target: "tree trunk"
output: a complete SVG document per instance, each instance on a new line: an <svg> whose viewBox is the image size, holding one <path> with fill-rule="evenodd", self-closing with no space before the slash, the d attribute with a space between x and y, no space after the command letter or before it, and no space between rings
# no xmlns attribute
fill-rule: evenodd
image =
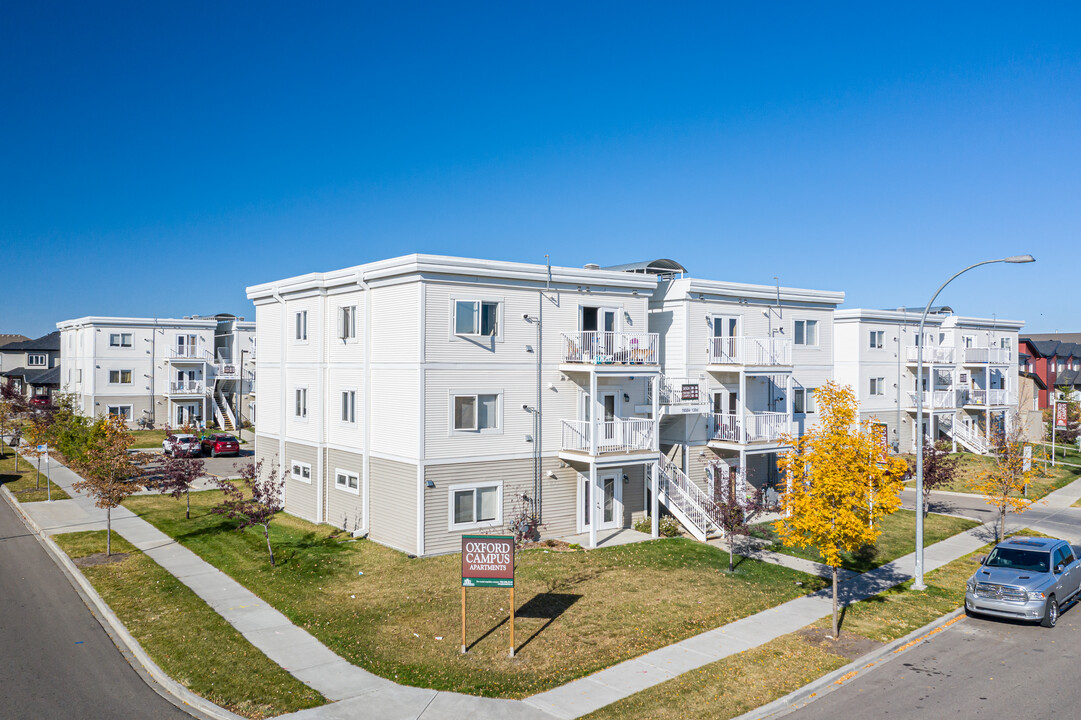
<svg viewBox="0 0 1081 720"><path fill-rule="evenodd" d="M1000 525L999 540L1000 542L1005 539L1006 519L1006 507L1004 504L1000 511Z"/></svg>
<svg viewBox="0 0 1081 720"><path fill-rule="evenodd" d="M107 508L107 557L111 557L111 508Z"/></svg>
<svg viewBox="0 0 1081 720"><path fill-rule="evenodd" d="M185 490L186 502L186 519L190 519L190 490Z"/></svg>
<svg viewBox="0 0 1081 720"><path fill-rule="evenodd" d="M270 557L271 566L275 566L275 561L273 551L269 537L269 529L268 525L264 525L264 532Z"/></svg>
<svg viewBox="0 0 1081 720"><path fill-rule="evenodd" d="M735 534L730 532L729 535L729 571L730 573L734 571L733 557L734 551L734 542Z"/></svg>
<svg viewBox="0 0 1081 720"><path fill-rule="evenodd" d="M832 604L832 625L833 637L836 641L839 637L838 610L838 568L833 566L832 571L833 602Z"/></svg>

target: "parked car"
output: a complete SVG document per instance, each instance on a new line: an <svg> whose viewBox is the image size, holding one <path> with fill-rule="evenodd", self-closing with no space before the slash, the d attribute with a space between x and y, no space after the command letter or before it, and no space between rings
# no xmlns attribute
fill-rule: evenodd
<svg viewBox="0 0 1081 720"><path fill-rule="evenodd" d="M51 403L50 397L46 395L35 395L30 399L29 403L30 407L39 408L49 407Z"/></svg>
<svg viewBox="0 0 1081 720"><path fill-rule="evenodd" d="M239 442L234 436L226 434L212 434L204 437L201 444L203 455L208 454L212 457L217 457L223 455L228 455L239 456L240 453Z"/></svg>
<svg viewBox="0 0 1081 720"><path fill-rule="evenodd" d="M186 457L199 456L201 453L201 445L198 437L192 434L172 434L164 439L162 445L164 454L179 457Z"/></svg>
<svg viewBox="0 0 1081 720"><path fill-rule="evenodd" d="M1062 607L1081 593L1081 563L1074 548L1064 541L1050 538L1015 537L998 544L984 559L981 566L966 583L965 609L967 614L980 614L1021 620L1038 621L1045 627L1055 627Z"/></svg>

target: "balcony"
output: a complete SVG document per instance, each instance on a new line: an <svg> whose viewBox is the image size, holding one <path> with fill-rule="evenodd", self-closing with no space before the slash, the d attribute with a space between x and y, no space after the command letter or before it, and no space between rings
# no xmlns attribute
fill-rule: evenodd
<svg viewBox="0 0 1081 720"><path fill-rule="evenodd" d="M674 378L662 375L657 379L659 412L669 414L692 414L706 412L709 405L709 389L704 380L693 378ZM650 405L636 407L636 412L649 413L652 409L652 395L649 396Z"/></svg>
<svg viewBox="0 0 1081 720"><path fill-rule="evenodd" d="M957 355L956 348L952 347L934 346L923 348L923 360L924 364L955 364ZM919 348L915 346L906 348L906 362L914 364L918 362L918 356Z"/></svg>
<svg viewBox="0 0 1081 720"><path fill-rule="evenodd" d="M205 385L203 381L199 380L191 380L187 381L172 381L169 383L168 392L169 395L203 395L205 392Z"/></svg>
<svg viewBox="0 0 1081 720"><path fill-rule="evenodd" d="M922 407L926 410L955 409L963 403L965 390L947 389L949 390L922 391ZM911 390L908 394L908 407L916 408L918 393Z"/></svg>
<svg viewBox="0 0 1081 720"><path fill-rule="evenodd" d="M623 454L639 452L657 452L657 441L656 424L654 420L643 418L630 418L595 422L597 434L595 448L592 436L593 423L585 420L561 420L561 450L566 452L581 453L593 456L607 454Z"/></svg>
<svg viewBox="0 0 1081 720"><path fill-rule="evenodd" d="M569 333L561 333L563 340L561 361L565 364L580 364L597 366L612 365L659 365L659 335L655 333L643 333L580 331Z"/></svg>
<svg viewBox="0 0 1081 720"><path fill-rule="evenodd" d="M964 403L965 406L980 406L982 407L1016 405L1016 398L1011 391L1003 389L973 389L967 391L967 397Z"/></svg>
<svg viewBox="0 0 1081 720"><path fill-rule="evenodd" d="M228 380L236 380L239 376L239 370L238 365L228 362L219 362L215 364L215 374L217 379Z"/></svg>
<svg viewBox="0 0 1081 720"><path fill-rule="evenodd" d="M741 444L764 442L778 442L786 435L791 434L791 426L792 416L785 412L748 412L743 416L744 424L740 422L741 416L736 413L712 414L710 440L714 441Z"/></svg>
<svg viewBox="0 0 1081 720"><path fill-rule="evenodd" d="M1010 348L986 348L970 347L964 349L964 364L970 365L985 364L1004 364L1009 365L1012 361L1012 354Z"/></svg>
<svg viewBox="0 0 1081 720"><path fill-rule="evenodd" d="M213 361L213 355L202 347L194 346L179 347L181 348L173 347L170 351L169 358L173 360L178 360L196 362L209 362Z"/></svg>
<svg viewBox="0 0 1081 720"><path fill-rule="evenodd" d="M713 365L770 367L768 366L790 366L792 362L792 342L790 338L768 337L754 337L736 336L734 337L713 337L707 342L708 364Z"/></svg>

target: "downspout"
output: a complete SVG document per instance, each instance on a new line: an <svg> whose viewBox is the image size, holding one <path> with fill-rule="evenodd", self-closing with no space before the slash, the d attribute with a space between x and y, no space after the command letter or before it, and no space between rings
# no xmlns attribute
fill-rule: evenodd
<svg viewBox="0 0 1081 720"><path fill-rule="evenodd" d="M371 415L370 411L371 379L370 361L371 349L371 321L372 313L371 290L364 278L363 272L358 270L356 274L356 282L364 291L365 320L363 372L364 376L363 385L364 389L363 406L364 437L363 442L362 471L362 506L363 520L360 534L365 535L370 534L370 439Z"/></svg>

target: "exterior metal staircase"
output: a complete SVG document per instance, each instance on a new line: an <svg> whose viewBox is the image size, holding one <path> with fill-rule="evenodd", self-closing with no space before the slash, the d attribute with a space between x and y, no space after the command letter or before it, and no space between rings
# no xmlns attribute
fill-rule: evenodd
<svg viewBox="0 0 1081 720"><path fill-rule="evenodd" d="M658 500L697 540L705 542L709 534L722 532L722 528L718 520L720 513L719 509L710 497L689 479L685 473L665 457L657 464L658 480Z"/></svg>
<svg viewBox="0 0 1081 720"><path fill-rule="evenodd" d="M970 451L979 454L988 454L990 449L984 438L978 432L974 432L963 425L955 422L951 421L940 426L953 439Z"/></svg>
<svg viewBox="0 0 1081 720"><path fill-rule="evenodd" d="M236 425L233 413L220 388L215 388L214 401L215 416L219 426L224 430L232 432L236 432Z"/></svg>

